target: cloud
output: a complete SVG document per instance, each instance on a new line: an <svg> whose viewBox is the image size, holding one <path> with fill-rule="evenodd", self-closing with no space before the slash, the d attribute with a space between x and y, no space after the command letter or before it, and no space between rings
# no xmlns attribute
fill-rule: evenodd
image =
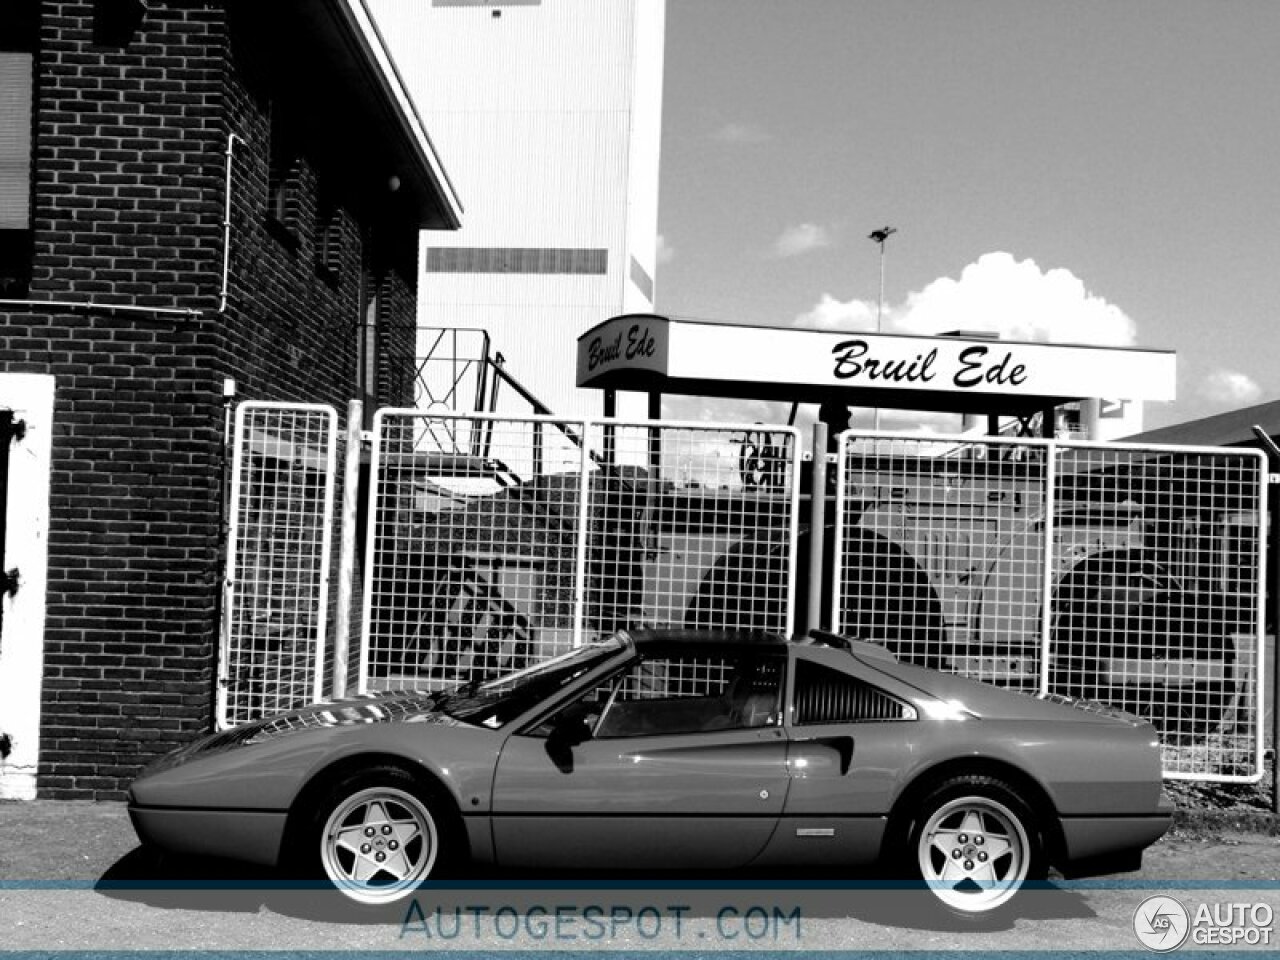
<svg viewBox="0 0 1280 960"><path fill-rule="evenodd" d="M1077 343L1106 346L1127 346L1136 343L1136 323L1118 307L1089 292L1082 280L1065 268L1042 269L1031 259L1018 260L1010 253L989 252L963 269L958 278L942 277L909 294L900 304L885 303L881 328L884 332L932 335L958 330L998 333L1005 338L1038 342ZM725 399L687 398L668 398L668 415L688 419L786 423L791 404ZM873 331L878 327L876 298L842 301L824 293L810 309L794 318L793 324L801 328L852 331ZM955 433L961 429L960 415L944 412L883 412L882 429L924 433ZM1229 399L1220 391L1221 402L1247 403L1262 391L1243 374L1220 371L1205 382L1221 391L1234 390ZM806 435L818 410L811 404L800 407L796 423ZM853 411L854 427L870 428L872 411L860 409Z"/></svg>
<svg viewBox="0 0 1280 960"><path fill-rule="evenodd" d="M873 331L876 326L877 303L857 300L842 302L824 293L818 303L812 309L796 318L794 325L805 328Z"/></svg>
<svg viewBox="0 0 1280 960"><path fill-rule="evenodd" d="M1136 324L1118 307L1089 292L1082 281L1065 268L1043 270L1031 259L1019 260L1005 251L985 254L962 270L958 279L943 277L908 295L902 304L884 306L883 331L931 335L957 330L991 332L1013 340L1119 346L1133 345L1136 338ZM824 293L816 305L794 321L799 326L870 330L875 329L876 304L874 300L838 301Z"/></svg>
<svg viewBox="0 0 1280 960"><path fill-rule="evenodd" d="M826 227L810 223L803 223L798 225L787 227L774 243L773 252L775 256L784 258L797 256L830 245L831 239Z"/></svg>
<svg viewBox="0 0 1280 960"><path fill-rule="evenodd" d="M1219 368L1208 374L1199 386L1199 392L1202 397L1216 404L1233 407L1245 406L1259 402L1263 394L1261 386L1249 376L1243 373Z"/></svg>
<svg viewBox="0 0 1280 960"><path fill-rule="evenodd" d="M664 235L658 233L656 243L656 260L658 264L664 264L669 263L675 258L676 252L674 247L669 244Z"/></svg>
<svg viewBox="0 0 1280 960"><path fill-rule="evenodd" d="M755 144L767 142L772 139L766 130L754 124L731 122L721 127L712 134L712 139L723 143L742 144Z"/></svg>

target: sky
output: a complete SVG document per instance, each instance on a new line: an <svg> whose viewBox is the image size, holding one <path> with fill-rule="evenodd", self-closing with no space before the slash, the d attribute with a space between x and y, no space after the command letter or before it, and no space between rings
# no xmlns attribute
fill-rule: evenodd
<svg viewBox="0 0 1280 960"><path fill-rule="evenodd" d="M881 226L897 228L885 246L884 328L887 332L998 329L1011 338L1166 349L1178 353L1178 399L1146 407L1146 427L1153 428L1280 398L1280 342L1273 321L1280 298L1280 55L1280 2L1262 0L668 0L656 308L663 315L720 321L873 330L879 293L880 249L867 235Z"/></svg>

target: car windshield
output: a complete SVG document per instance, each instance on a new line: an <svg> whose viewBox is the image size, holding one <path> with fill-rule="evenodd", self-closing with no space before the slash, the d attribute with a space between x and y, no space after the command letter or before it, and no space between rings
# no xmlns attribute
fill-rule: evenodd
<svg viewBox="0 0 1280 960"><path fill-rule="evenodd" d="M604 661L613 657L625 648L626 642L621 634L590 642L527 668L505 675L468 682L447 694L438 702L436 708L456 719L493 728L500 727Z"/></svg>

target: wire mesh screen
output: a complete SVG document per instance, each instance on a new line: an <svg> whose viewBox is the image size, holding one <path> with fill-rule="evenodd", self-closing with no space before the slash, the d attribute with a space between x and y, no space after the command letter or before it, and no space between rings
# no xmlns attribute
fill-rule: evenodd
<svg viewBox="0 0 1280 960"><path fill-rule="evenodd" d="M790 630L797 509L797 438L796 431L654 423L634 424L559 421L550 418L438 415L415 411L381 411L376 419L361 675L367 687L444 686L542 659L577 643L632 625Z"/></svg>
<svg viewBox="0 0 1280 960"><path fill-rule="evenodd" d="M385 689L409 685L438 688L525 666L571 647L576 635L584 451L580 447L585 425L546 418L506 418L433 414L404 410L383 410L375 417L361 663L361 686Z"/></svg>
<svg viewBox="0 0 1280 960"><path fill-rule="evenodd" d="M218 723L223 727L303 705L319 698L327 613L335 471L337 413L325 405L240 404L235 417L227 580L219 676Z"/></svg>
<svg viewBox="0 0 1280 960"><path fill-rule="evenodd" d="M798 434L787 428L659 423L592 423L590 438L593 451L586 549L586 632L593 636L632 625L791 631L798 500Z"/></svg>
<svg viewBox="0 0 1280 960"><path fill-rule="evenodd" d="M1162 735L1166 776L1224 780L1261 777L1260 659L1262 646L1263 462L1255 451L1138 447L1034 440L842 435L841 439L837 502L837 569L833 620L843 632L887 646L901 659L1028 692L1048 692L1099 701L1149 718Z"/></svg>
<svg viewBox="0 0 1280 960"><path fill-rule="evenodd" d="M1062 445L1058 450L1050 634L1052 657L1048 678L1049 691L1101 701L1150 718L1162 735L1166 774L1249 777L1260 754L1259 656L1261 652L1263 469L1260 452Z"/></svg>
<svg viewBox="0 0 1280 960"><path fill-rule="evenodd" d="M1009 441L947 443L925 438L859 438L845 435L839 469L837 607L833 619L845 633L885 645L902 660L1028 691L1040 687L1040 617L1044 556L1045 450Z"/></svg>

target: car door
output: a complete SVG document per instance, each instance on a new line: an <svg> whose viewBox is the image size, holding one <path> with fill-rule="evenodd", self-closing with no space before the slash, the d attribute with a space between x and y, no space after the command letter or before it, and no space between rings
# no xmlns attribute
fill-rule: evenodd
<svg viewBox="0 0 1280 960"><path fill-rule="evenodd" d="M748 863L767 843L776 826L787 792L786 738L780 723L785 655L694 649L683 647L644 652L640 659L534 726L510 736L498 759L493 796L493 836L498 860L501 864L601 868L688 867L727 868ZM581 731L566 744L565 729Z"/></svg>
<svg viewBox="0 0 1280 960"><path fill-rule="evenodd" d="M813 864L846 864L867 862L877 857L903 764L919 751L919 726L914 720L915 708L854 672L855 661L843 652L817 647L797 651L792 664L793 691L788 722L788 763L791 780L786 807L766 861Z"/></svg>

